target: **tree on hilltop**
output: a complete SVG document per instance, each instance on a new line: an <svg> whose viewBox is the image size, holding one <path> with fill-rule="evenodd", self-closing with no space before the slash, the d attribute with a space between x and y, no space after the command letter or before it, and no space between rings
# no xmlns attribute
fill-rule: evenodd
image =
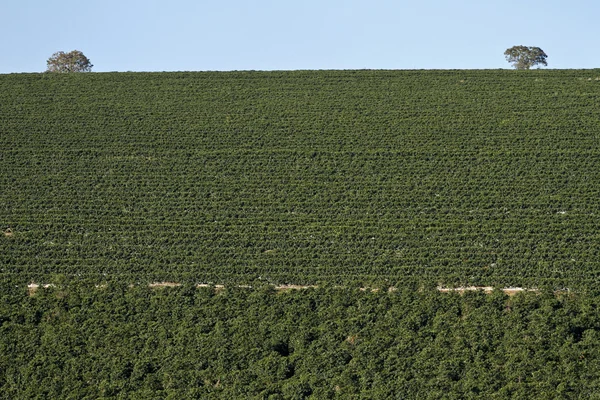
<svg viewBox="0 0 600 400"><path fill-rule="evenodd" d="M547 66L546 58L549 56L539 47L530 47L519 45L521 46L514 46L506 50L504 54L508 62L513 64L514 69L529 69L533 66L538 64Z"/></svg>
<svg viewBox="0 0 600 400"><path fill-rule="evenodd" d="M68 53L61 51L54 53L47 61L47 72L67 73L76 72L90 72L93 66L90 61L81 51L74 50Z"/></svg>

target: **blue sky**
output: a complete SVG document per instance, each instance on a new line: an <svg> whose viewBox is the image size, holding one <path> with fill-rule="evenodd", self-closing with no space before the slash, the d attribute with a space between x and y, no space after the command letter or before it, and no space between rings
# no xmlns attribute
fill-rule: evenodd
<svg viewBox="0 0 600 400"><path fill-rule="evenodd" d="M503 55L504 50L514 45L539 46L548 54L548 68L600 68L600 2L589 0L457 0L451 1L416 0L412 1L394 0L256 0L252 1L232 0L102 0L1 0L0 25L0 73L21 72L43 72L46 68L46 60L56 51L80 50L93 62L95 71L293 70L300 69L487 69L510 68Z"/></svg>

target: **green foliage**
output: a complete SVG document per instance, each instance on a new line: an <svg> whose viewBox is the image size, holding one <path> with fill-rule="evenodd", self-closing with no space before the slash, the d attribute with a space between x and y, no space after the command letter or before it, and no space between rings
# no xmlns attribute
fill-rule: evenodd
<svg viewBox="0 0 600 400"><path fill-rule="evenodd" d="M217 294L209 289L193 290L182 287L159 290L138 286L124 290L115 285L100 288L79 283L66 283L60 287L40 288L32 297L0 286L0 398L283 398L287 399L370 398L586 398L600 391L600 318L597 310L600 300L597 296L549 296L533 293L522 293L510 298L500 292L489 295L479 292L443 295L435 290L417 291L403 289L387 293L335 288L275 293L261 290L243 289Z"/></svg>
<svg viewBox="0 0 600 400"><path fill-rule="evenodd" d="M514 69L525 69L527 70L536 65L542 65L547 66L546 58L548 57L542 49L538 47L529 47L520 45L522 46L514 46L506 50L504 54L508 62L513 64Z"/></svg>
<svg viewBox="0 0 600 400"><path fill-rule="evenodd" d="M257 282L367 286L404 285L426 280L433 285L479 285L547 287L597 286L600 275L599 230L596 216L600 203L600 155L597 100L600 95L599 70L539 71L521 75L508 71L335 71L77 74L26 74L0 75L0 141L2 171L0 179L0 274L48 284L54 279L89 279L99 284L112 277L128 283L158 281L252 284Z"/></svg>
<svg viewBox="0 0 600 400"><path fill-rule="evenodd" d="M47 72L60 73L87 72L90 72L93 66L90 61L81 51L74 50L68 53L61 51L54 53L47 61Z"/></svg>

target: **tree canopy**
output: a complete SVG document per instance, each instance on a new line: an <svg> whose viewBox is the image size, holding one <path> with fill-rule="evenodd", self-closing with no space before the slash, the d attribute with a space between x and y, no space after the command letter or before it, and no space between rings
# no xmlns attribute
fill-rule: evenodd
<svg viewBox="0 0 600 400"><path fill-rule="evenodd" d="M547 66L546 58L549 56L539 47L531 47L520 45L518 46L514 46L506 50L504 54L508 62L512 64L515 69L529 69L533 66L538 65L542 65Z"/></svg>
<svg viewBox="0 0 600 400"><path fill-rule="evenodd" d="M81 51L74 50L68 53L61 51L54 53L47 61L47 72L69 73L74 72L90 72L93 66L90 61Z"/></svg>

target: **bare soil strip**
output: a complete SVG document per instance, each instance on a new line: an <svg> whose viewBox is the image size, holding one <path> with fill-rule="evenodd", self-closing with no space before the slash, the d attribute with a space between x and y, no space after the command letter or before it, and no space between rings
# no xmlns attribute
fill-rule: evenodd
<svg viewBox="0 0 600 400"><path fill-rule="evenodd" d="M28 291L29 295L33 295L39 288L40 287L46 288L56 286L53 284L42 284L30 283L28 286Z"/></svg>
<svg viewBox="0 0 600 400"><path fill-rule="evenodd" d="M467 291L476 291L481 290L488 294L493 292L494 288L490 286L471 286L465 287L447 288L439 286L438 285L437 290L444 293L457 292L461 294ZM538 289L529 288L513 287L499 289L509 296L511 296L521 292L530 291L537 292Z"/></svg>
<svg viewBox="0 0 600 400"><path fill-rule="evenodd" d="M438 286L437 290L443 293L457 292L462 294L468 291L483 291L488 294L493 292L494 288L490 286L476 286L454 287L449 288ZM300 290L304 290L319 287L315 285L301 285L285 284L273 286L275 290L279 291ZM537 292L539 289L516 287L501 288L500 290L510 296L526 291ZM148 284L148 287L154 288L178 287L183 285L177 282L153 282ZM40 286L46 288L56 286L53 284L45 284L30 283L28 287L29 295L33 294ZM225 289L225 285L216 284L200 283L195 286L201 288L212 287L217 291L221 291ZM377 292L381 289L370 287L362 287L358 290L365 291ZM236 285L240 288L252 288L252 285ZM388 292L396 291L397 287L389 287ZM106 285L96 285L96 287L103 287Z"/></svg>
<svg viewBox="0 0 600 400"><path fill-rule="evenodd" d="M275 290L282 290L280 291L289 290L298 290L311 288L315 288L318 286L310 285L305 286L299 285L278 285L274 286ZM149 287L153 288L172 287L182 286L182 283L170 282L154 282L149 284ZM218 290L226 288L224 287L226 286L217 284L215 285L204 283L200 283L195 286L199 288L213 287ZM252 288L252 285L238 285L235 287L242 288Z"/></svg>
<svg viewBox="0 0 600 400"><path fill-rule="evenodd" d="M182 285L180 283L172 282L152 282L154 283L150 283L148 286L152 288L167 287L177 287Z"/></svg>

